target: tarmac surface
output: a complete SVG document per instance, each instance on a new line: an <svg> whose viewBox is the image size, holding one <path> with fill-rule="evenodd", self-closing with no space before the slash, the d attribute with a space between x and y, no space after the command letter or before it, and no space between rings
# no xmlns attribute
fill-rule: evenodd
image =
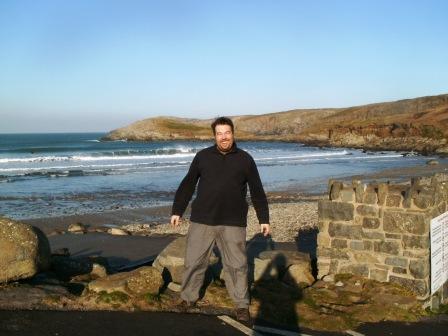
<svg viewBox="0 0 448 336"><path fill-rule="evenodd" d="M348 335L357 336L375 336L380 335L403 336L444 336L448 335L448 315L435 316L425 321L414 323L383 322L363 325L354 331L347 331L342 333L332 332L322 332L305 329L298 331L274 330L275 326L266 326L262 327L256 326L252 329L247 327L242 331L238 329L238 323L232 325L221 320L216 316L195 314L145 312L125 312L91 311L87 312L79 311L62 312L58 311L10 311L0 310L0 336L96 336L100 335L115 336L165 335L170 336L196 336L227 335L231 336L252 335L266 336L272 335L330 336Z"/></svg>

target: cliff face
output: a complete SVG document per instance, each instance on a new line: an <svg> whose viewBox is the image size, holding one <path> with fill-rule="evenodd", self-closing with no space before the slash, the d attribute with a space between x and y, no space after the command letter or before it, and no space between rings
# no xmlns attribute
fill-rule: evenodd
<svg viewBox="0 0 448 336"><path fill-rule="evenodd" d="M324 146L353 147L369 149L412 150L422 152L448 153L448 95L424 97L399 101L336 109L304 109L253 116L237 116L231 117L235 124L237 138L243 140L264 140L297 141ZM113 131L104 137L104 140L113 140L124 139L138 141L158 140L191 139L203 140L212 138L212 133L210 127L212 120L158 117L143 120Z"/></svg>

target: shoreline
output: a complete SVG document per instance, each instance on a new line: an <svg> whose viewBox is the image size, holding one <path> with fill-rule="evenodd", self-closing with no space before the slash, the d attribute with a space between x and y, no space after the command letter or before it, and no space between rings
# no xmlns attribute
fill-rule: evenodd
<svg viewBox="0 0 448 336"><path fill-rule="evenodd" d="M21 221L38 227L47 235L57 234L67 230L69 225L75 223L82 223L92 228L99 227L103 228L120 227L126 230L133 235L143 235L147 236L158 235L187 234L189 223L188 219L190 208L188 208L184 216L183 223L179 228L174 228L169 224L171 209L171 204L146 208L124 209L84 214L64 216L23 219ZM317 229L317 201L327 197L327 191L313 193L308 186L292 185L283 190L267 192L271 221L272 238L276 241L292 242L298 239L298 235L301 230ZM334 179L349 183L354 179L364 182L381 181L387 181L403 183L409 182L411 178L448 172L448 164L443 163L436 165L424 165L399 168L391 168L363 175L351 175ZM258 233L259 227L254 208L250 206L248 215L247 234L248 240Z"/></svg>

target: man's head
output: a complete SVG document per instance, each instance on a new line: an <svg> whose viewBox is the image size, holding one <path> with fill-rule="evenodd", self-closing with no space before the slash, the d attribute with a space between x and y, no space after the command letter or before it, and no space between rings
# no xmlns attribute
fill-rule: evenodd
<svg viewBox="0 0 448 336"><path fill-rule="evenodd" d="M224 117L219 117L213 122L211 126L214 133L216 143L218 148L221 152L225 152L229 151L232 147L234 142L234 126L232 120L228 118Z"/></svg>

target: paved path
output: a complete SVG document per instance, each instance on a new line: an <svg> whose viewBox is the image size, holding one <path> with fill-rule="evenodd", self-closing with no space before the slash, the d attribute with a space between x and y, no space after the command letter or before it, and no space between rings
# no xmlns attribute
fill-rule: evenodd
<svg viewBox="0 0 448 336"><path fill-rule="evenodd" d="M66 312L54 311L8 311L0 310L0 336L99 336L103 335L112 336L166 335L171 336L214 336L218 335L241 336L245 335L256 336L281 335L290 336L294 335L309 336L339 336L343 335L360 336L375 336L380 335L403 336L419 336L423 335L438 336L448 336L448 315L435 316L427 321L415 323L384 322L364 325L354 331L347 331L342 333L322 332L305 329L296 332L285 330L275 329L275 326L254 326L252 330L240 324L229 317L194 314L145 312L135 312L131 313L123 312L91 311L87 312L73 311Z"/></svg>

